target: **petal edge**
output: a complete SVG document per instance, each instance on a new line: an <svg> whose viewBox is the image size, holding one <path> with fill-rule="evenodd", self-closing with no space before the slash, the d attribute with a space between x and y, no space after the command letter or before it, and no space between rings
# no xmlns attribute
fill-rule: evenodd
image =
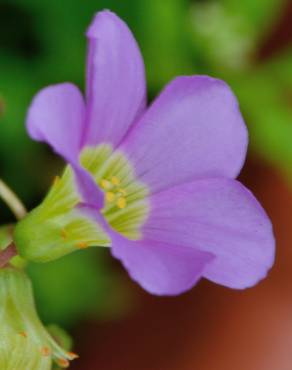
<svg viewBox="0 0 292 370"><path fill-rule="evenodd" d="M110 11L103 11L96 14L87 32L89 45L87 67L87 128L83 141L83 145L96 145L102 142L107 142L115 146L119 143L139 114L144 110L146 103L146 89L144 65L142 57L138 46L128 26L120 18Z"/></svg>
<svg viewBox="0 0 292 370"><path fill-rule="evenodd" d="M216 258L204 269L203 276L215 282L232 288L241 289L254 285L260 280L264 278L274 262L275 244L271 222L258 202L250 192L245 187L235 180L217 178L200 180L190 183L178 186L151 196L151 206L152 212L142 231L145 238L167 243L179 241L183 245L214 254Z"/></svg>
<svg viewBox="0 0 292 370"><path fill-rule="evenodd" d="M147 240L139 241L130 241L115 235L112 239L113 244L111 249L113 256L121 261L134 281L141 285L147 291L152 294L159 295L176 295L185 292L193 287L202 276L203 271L205 267L214 257L211 253L164 243Z"/></svg>
<svg viewBox="0 0 292 370"><path fill-rule="evenodd" d="M231 90L225 82L206 76L183 76L175 79L167 85L120 146L135 166L137 177L149 185L153 192L160 191L179 184L200 178L213 177L224 177L233 178L237 176L245 160L248 140L247 130L239 110L237 101Z"/></svg>

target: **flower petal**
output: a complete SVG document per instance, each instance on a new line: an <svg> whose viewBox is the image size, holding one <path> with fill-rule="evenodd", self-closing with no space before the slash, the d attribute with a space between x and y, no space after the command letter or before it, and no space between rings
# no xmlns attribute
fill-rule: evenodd
<svg viewBox="0 0 292 370"><path fill-rule="evenodd" d="M68 83L61 84L50 86L40 91L33 100L28 113L27 122L27 128L30 135L34 140L45 142L49 145L68 162L72 165L76 178L77 184L84 202L99 208L103 207L103 195L96 185L94 180L89 173L82 168L79 163L79 155L80 143L84 127L85 113L85 107L82 95L76 86Z"/></svg>
<svg viewBox="0 0 292 370"><path fill-rule="evenodd" d="M80 165L70 161L70 163L74 171L76 182L80 193L81 199L82 197L84 203L97 209L103 208L104 204L104 195L103 193L96 184L94 178L90 174L90 173L85 170Z"/></svg>
<svg viewBox="0 0 292 370"><path fill-rule="evenodd" d="M205 76L178 77L167 86L134 128L125 139L121 146L136 168L137 176L151 187L153 192L161 190L177 184L203 177L214 177L221 176L233 178L237 176L243 164L246 155L247 143L247 131L238 107L237 101L229 87L222 81Z"/></svg>
<svg viewBox="0 0 292 370"><path fill-rule="evenodd" d="M233 288L245 288L253 285L266 276L267 272L274 262L274 240L271 223L264 211L252 194L237 181L226 179L206 179L183 185L164 191L151 197L151 214L142 232L145 238L165 243L178 243L214 254L216 258L206 267L202 275L215 282Z"/></svg>
<svg viewBox="0 0 292 370"><path fill-rule="evenodd" d="M84 144L94 145L104 142L110 143L114 146L119 143L133 122L145 107L146 89L144 67L143 61L137 44L131 32L125 23L113 13L109 11L102 11L96 15L86 34L89 40L89 45L87 69L87 100L88 105L87 110L87 131L84 140Z"/></svg>
<svg viewBox="0 0 292 370"><path fill-rule="evenodd" d="M159 242L154 242L149 240L137 241L130 241L116 234L112 238L113 243L112 248L112 254L117 258L121 260L131 277L141 285L144 289L153 294L162 295L176 295L188 290L200 279L203 270L213 257L210 253L204 252L191 248L186 248L176 245L171 245Z"/></svg>
<svg viewBox="0 0 292 370"><path fill-rule="evenodd" d="M27 120L27 128L30 135L34 140L45 142L51 146L56 152L64 157L68 161L76 161L78 154L85 116L85 108L83 99L81 94L77 87L69 83L63 83L45 88L38 93L34 99L29 109Z"/></svg>

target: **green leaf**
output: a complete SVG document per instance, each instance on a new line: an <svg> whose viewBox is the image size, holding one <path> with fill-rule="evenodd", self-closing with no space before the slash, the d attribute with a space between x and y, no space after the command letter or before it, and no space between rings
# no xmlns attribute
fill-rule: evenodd
<svg viewBox="0 0 292 370"><path fill-rule="evenodd" d="M282 169L290 176L292 172L292 148L291 144L292 130L292 72L291 67L292 59L290 53L280 59L275 60L260 67L252 73L247 74L244 78L240 78L232 83L239 100L249 128L252 147L264 156L269 162L273 163ZM286 69L282 68L286 65Z"/></svg>

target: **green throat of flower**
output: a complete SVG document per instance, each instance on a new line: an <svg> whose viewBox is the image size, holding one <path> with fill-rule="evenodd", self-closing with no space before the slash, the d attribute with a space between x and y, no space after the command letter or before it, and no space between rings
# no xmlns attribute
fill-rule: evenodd
<svg viewBox="0 0 292 370"><path fill-rule="evenodd" d="M113 151L110 145L101 145L95 148L85 148L81 154L80 161L83 167L89 171L94 178L96 183L105 195L105 205L101 212L107 221L114 230L128 238L134 240L141 238L140 229L146 220L149 210L149 205L147 200L148 188L136 179L133 167L124 154L118 151Z"/></svg>
<svg viewBox="0 0 292 370"><path fill-rule="evenodd" d="M67 166L62 177L57 177L48 194L42 203L17 224L14 234L14 238L19 254L27 259L37 262L45 262L56 259L77 249L95 246L102 246L106 247L111 245L110 237L96 221L78 207L82 200L77 188L73 172L70 166ZM124 154L118 150L114 151L110 145L103 144L96 147L87 147L80 153L80 163L93 177L97 185L104 194L104 206L101 212L103 216L112 229L129 239L136 240L141 239L141 229L147 218L149 211L148 190L147 186L137 180L133 167Z"/></svg>

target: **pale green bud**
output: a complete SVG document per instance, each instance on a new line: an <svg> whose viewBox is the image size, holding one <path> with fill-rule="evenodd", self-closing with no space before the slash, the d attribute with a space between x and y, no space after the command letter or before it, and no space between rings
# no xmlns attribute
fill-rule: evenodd
<svg viewBox="0 0 292 370"><path fill-rule="evenodd" d="M8 267L0 270L0 326L1 330L0 341L0 370L51 370L53 362L57 363L61 367L69 367L69 360L76 358L75 354L66 351L60 347L45 328L38 317L35 307L31 285L30 281L23 271L18 270L12 267Z"/></svg>

